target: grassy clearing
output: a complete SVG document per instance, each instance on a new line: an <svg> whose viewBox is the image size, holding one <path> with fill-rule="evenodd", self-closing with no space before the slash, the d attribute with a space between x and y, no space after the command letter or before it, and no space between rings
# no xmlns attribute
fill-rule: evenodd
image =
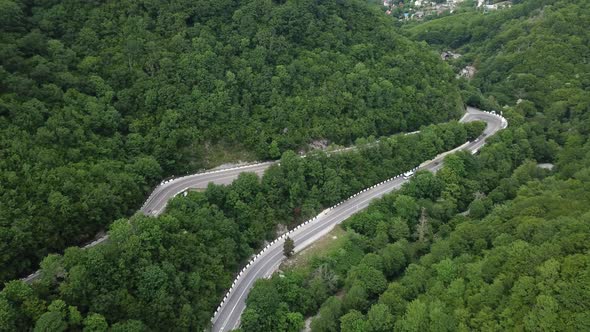
<svg viewBox="0 0 590 332"><path fill-rule="evenodd" d="M256 155L252 152L242 147L234 145L233 146L222 144L216 144L214 145L208 145L205 149L205 162L208 168L215 167L226 163L247 162L256 160Z"/></svg>
<svg viewBox="0 0 590 332"><path fill-rule="evenodd" d="M344 229L338 224L332 231L300 252L294 255L289 259L285 260L282 264L280 268L282 270L296 268L303 268L309 265L313 257L321 257L342 246L348 235Z"/></svg>
<svg viewBox="0 0 590 332"><path fill-rule="evenodd" d="M238 145L231 145L220 143L212 144L206 143L199 145L195 144L183 150L184 155L186 155L188 159L185 170L187 173L193 173L199 170L205 170L214 168L226 164L237 164L247 162L257 161L255 153L248 151L245 147Z"/></svg>

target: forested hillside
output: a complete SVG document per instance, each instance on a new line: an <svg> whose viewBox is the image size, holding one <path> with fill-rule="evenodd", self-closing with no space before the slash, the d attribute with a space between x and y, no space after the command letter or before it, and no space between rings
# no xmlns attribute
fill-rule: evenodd
<svg viewBox="0 0 590 332"><path fill-rule="evenodd" d="M35 270L41 257L86 240L118 218L132 215L153 185L164 177L210 166L213 150L248 151L259 159L278 158L284 150L305 148L311 140L322 139L347 146L360 137L385 135L459 117L460 99L452 71L423 45L409 41L391 29L386 18L361 0L335 1L206 0L140 1L57 1L0 0L0 280L7 280Z"/></svg>
<svg viewBox="0 0 590 332"><path fill-rule="evenodd" d="M450 331L513 330L536 331L587 331L590 327L590 273L590 167L583 168L573 178L564 179L559 175L547 177L548 173L529 161L516 169L513 176L482 199L471 203L469 217L449 217L455 210L447 208L451 196L449 191L458 188L465 191L470 179L461 187L447 179L466 165L479 165L479 161L467 155L449 159L453 166L446 166L440 175L420 174L400 192L375 203L368 211L357 215L345 223L349 235L346 242L325 257L314 260L310 267L288 271L269 280L259 281L248 299L248 307L241 318L243 331L270 331L280 325L279 331L298 331L285 324L292 317L303 317L318 314L311 322L312 331ZM477 173L467 172L469 178L477 177ZM486 212L493 204L497 205L490 214ZM515 199L508 201L503 200L515 194Z"/></svg>
<svg viewBox="0 0 590 332"><path fill-rule="evenodd" d="M318 257L303 267L290 268L268 280L259 281L251 293L242 320L242 331L296 331L305 317L312 317L312 331L566 331L590 330L590 164L590 76L589 59L590 31L582 28L590 25L590 7L587 1L542 1L531 0L494 14L466 13L416 25L407 30L416 38L428 41L434 48L458 50L464 56L452 62L458 69L470 63L479 69L473 80L461 82L468 102L502 111L509 120L509 127L497 135L475 156L461 153L447 157L444 168L435 175L428 173L417 174L403 189L376 202L366 211L345 221L346 241L330 252ZM556 165L552 171L539 167L538 162L548 162ZM293 328L294 317L299 317L298 326Z"/></svg>
<svg viewBox="0 0 590 332"><path fill-rule="evenodd" d="M0 0L1 257L5 279L25 270L47 252L80 240L111 221L132 212L152 183L171 173L204 166L210 149L237 145L267 159L321 137L344 145L364 136L380 136L457 116L459 94L453 72L430 49L455 50L464 56L449 63L457 70L472 64L478 71L472 80L458 80L466 103L502 111L510 126L489 139L478 155L459 153L447 157L443 168L435 174L420 172L400 190L375 202L343 224L347 236L338 247L306 264L256 282L241 319L242 331L299 331L310 317L312 331L590 331L590 5L584 0L521 0L510 9L487 14L462 13L406 27L403 38L379 11L373 11L363 1L106 2L43 1L42 4ZM331 157L321 151L299 159L291 150L261 178L246 173L229 186L213 186L170 201L168 211L156 219L137 215L112 224L110 243L85 250L68 248L63 255L49 255L41 263L41 278L31 285L11 280L0 293L0 331L101 331L204 330L236 272L264 241L275 237L278 224L291 226L364 187L414 166L481 133L481 123L423 126L417 135L400 135ZM539 167L539 162L554 164L552 170Z"/></svg>
<svg viewBox="0 0 590 332"><path fill-rule="evenodd" d="M526 100L525 107L529 116L534 116L537 111L545 113L564 112L581 113L588 102L586 91L590 82L590 54L588 29L582 28L590 25L590 2L580 1L537 0L539 1L526 1L507 10L503 10L483 15L477 12L470 12L431 21L408 29L409 34L415 39L422 40L441 50L454 50L464 56L451 62L457 70L467 65L473 65L477 71L472 82L489 100L481 101L470 95L472 104L478 104L483 107L502 107L506 105L514 105L519 99ZM562 118L570 122L575 116L567 115Z"/></svg>
<svg viewBox="0 0 590 332"><path fill-rule="evenodd" d="M201 331L207 327L215 309L241 266L265 241L274 239L278 222L293 227L327 207L364 188L397 174L479 135L483 129L483 123L476 122L465 125L453 123L424 127L419 134L398 136L368 145L360 146L359 150L328 156L321 151L301 158L290 152L283 154L280 165L273 165L260 180L255 174L243 174L229 186L210 185L204 193L197 192L172 200L166 212L156 219L139 215L113 223L108 243L87 249L69 248L64 255L50 255L41 262L41 278L30 286L20 281L9 282L0 294L0 331L28 330L33 327L39 331L78 330L83 327L141 330L168 330L171 326L178 330Z"/></svg>

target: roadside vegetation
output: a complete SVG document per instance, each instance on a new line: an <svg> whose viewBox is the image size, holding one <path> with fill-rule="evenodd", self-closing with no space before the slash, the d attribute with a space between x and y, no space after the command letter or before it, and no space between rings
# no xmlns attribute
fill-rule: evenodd
<svg viewBox="0 0 590 332"><path fill-rule="evenodd" d="M254 253L275 237L278 223L285 227L295 227L301 222L362 189L400 173L480 135L485 125L480 122L462 124L453 122L421 128L421 132L413 135L397 135L347 152L329 155L320 151L301 158L291 151L285 152L279 165L272 165L261 178L252 173L243 173L229 186L209 185L205 192L192 192L186 197L179 197L170 201L164 214L156 218L138 214L129 219L120 219L111 226L109 240L101 245L86 249L68 248L63 255L50 255L41 262L41 278L31 286L19 281L8 282L0 295L0 327L10 331L34 328L41 331L85 328L97 322L114 329L149 330L165 330L172 325L180 330L202 330L207 327L214 311L239 270Z"/></svg>
<svg viewBox="0 0 590 332"><path fill-rule="evenodd" d="M479 69L473 79L456 81L453 73L426 45L402 38L383 14L360 1L215 1L153 3L49 1L36 8L26 2L0 0L1 58L0 77L1 198L0 221L2 280L7 280L33 268L42 257L40 280L31 285L11 280L0 293L0 330L79 331L203 330L240 267L283 226L290 227L363 188L411 168L480 134L482 123L462 125L455 122L425 126L459 117L460 93L467 103L504 112L510 123L475 156L463 152L448 156L438 174L419 173L399 191L386 196L344 223L345 241L325 256L287 270L280 276L256 282L241 320L243 331L298 331L309 316L314 331L350 331L589 330L590 210L590 108L589 31L590 4L582 0L528 0L496 14L466 13L462 20L436 19L402 32L435 48L460 50L465 56L450 63L457 70L470 63ZM259 158L281 158L281 164L273 166L261 177L245 173L229 186L214 186L173 199L160 217L130 216L150 186L164 176L204 166L203 145L239 143ZM341 154L312 153L305 159L293 152L318 137L346 146L359 138L422 129L418 135L400 135ZM110 242L87 250L69 248L62 254L45 255L78 242L118 218L110 227ZM537 162L556 164L553 172L537 167Z"/></svg>
<svg viewBox="0 0 590 332"><path fill-rule="evenodd" d="M423 45L410 41L389 27L386 18L361 0L335 1L206 0L202 1L54 1L0 0L0 282L33 272L44 256L87 241L118 218L131 216L157 183L165 178L228 162L223 153L211 153L211 149L228 147L228 155L240 159L279 159L283 151L304 149L315 139L348 146L358 138L385 136L460 117L461 109L459 92L451 70Z"/></svg>
<svg viewBox="0 0 590 332"><path fill-rule="evenodd" d="M590 330L590 296L588 292L590 261L590 69L588 60L590 37L588 30L577 27L590 25L590 4L580 1L524 1L510 9L488 14L466 13L434 20L409 28L413 38L424 40L440 50L456 50L464 56L451 62L458 71L469 63L478 69L472 81L462 80L463 94L468 103L489 109L502 110L511 125L496 136L476 156L460 153L446 157L443 169L436 174L419 173L399 191L373 203L369 208L344 222L348 240L337 249L305 266L297 266L267 280L259 280L247 300L247 308L242 317L242 331L267 331L279 325L279 331L299 331L306 317L313 317L311 331L471 331L475 330L576 331ZM555 164L553 172L538 167L538 161Z"/></svg>

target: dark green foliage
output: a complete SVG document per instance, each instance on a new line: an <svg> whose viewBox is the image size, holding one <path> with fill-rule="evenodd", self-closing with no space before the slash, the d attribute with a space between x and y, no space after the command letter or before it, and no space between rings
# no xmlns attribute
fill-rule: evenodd
<svg viewBox="0 0 590 332"><path fill-rule="evenodd" d="M0 315L5 315L7 326L38 326L50 328L74 328L67 315L47 309L45 302L56 298L80 312L76 326L99 330L104 320L112 327L123 328L128 325L132 328L144 326L157 331L173 325L185 330L200 330L206 327L223 293L231 284L236 270L267 240L274 238L277 221L294 226L307 217L361 189L412 167L420 161L452 147L466 138L466 133L479 124L462 125L457 122L422 128L422 132L414 135L398 135L362 149L328 156L324 153L315 153L303 159L290 152L283 154L280 165L273 166L260 178L253 174L242 174L229 186L210 185L204 193L194 193L170 201L166 213L155 219L138 215L128 219L121 219L111 226L109 243L87 250L68 248L63 256L50 255L42 261L42 278L31 288L20 283L12 283L0 295ZM350 248L313 271L309 280L304 275L292 275L263 282L267 288L254 291L248 301L249 307L242 320L244 331L278 329L282 331L298 331L305 315L312 313L331 294L344 283L359 291L356 297L348 295L344 305L358 307L361 311L387 287L385 276L398 273L406 263L402 244L395 244L393 250L383 253L383 257L395 256L396 263L384 264L380 255L363 255L366 243L350 243ZM398 225L391 228L402 237L408 237L408 229ZM20 298L12 299L10 290L17 285L22 288ZM322 197L317 193L337 189L330 197ZM450 139L448 145L440 143L442 133ZM362 260L363 264L347 275L347 271ZM331 181L335 178L349 178L349 183Z"/></svg>
<svg viewBox="0 0 590 332"><path fill-rule="evenodd" d="M334 304L334 296L325 302L312 324L313 331L337 331L334 322L340 322L340 330L453 331L509 330L536 331L588 330L590 319L589 269L590 257L590 141L588 85L588 30L576 26L587 26L590 10L587 1L525 1L508 9L484 16L470 12L433 21L409 29L414 36L446 48L461 48L464 57L454 63L459 68L473 61L480 71L471 83L463 82L466 97L497 111L498 103L512 105L502 109L509 120L509 127L491 139L478 155L459 153L446 157L444 168L435 174L418 173L401 190L372 203L369 208L344 222L350 238L342 247L311 264L311 270L321 263L346 281L331 293L343 297L338 310L325 311ZM539 168L537 162L556 163L554 172ZM387 287L382 286L382 277L387 278Z"/></svg>
<svg viewBox="0 0 590 332"><path fill-rule="evenodd" d="M209 205L202 194L198 194L189 201L185 200L181 206L173 206L171 213L158 218L136 216L128 220L119 220L112 226L109 243L86 250L69 248L62 257L51 256L45 259L42 280L33 286L39 296L48 290L53 298L58 297L41 317L30 305L40 306L39 300L25 298L14 303L7 287L0 296L13 303L11 310L31 309L21 313L13 312L23 317L17 322L27 325L32 323L38 318L35 329L50 330L63 326L74 327L65 312L52 309L57 300L65 306L65 302L76 307L86 316L82 324L88 331L103 331L108 327L106 316L109 323L121 322L118 327L143 325L126 320L140 320L152 329L161 330L171 326L177 326L192 330L203 330L210 318L210 309L217 305L219 295L233 279L232 271L237 269L238 263L250 253L240 244L245 242L237 225L225 217L217 207ZM56 273L48 269L50 260L68 273ZM30 287L18 282L25 291L31 292Z"/></svg>
<svg viewBox="0 0 590 332"><path fill-rule="evenodd" d="M526 0L510 9L490 13L486 15L476 12L465 13L434 20L408 29L411 35L418 40L424 40L438 48L455 49L464 56L454 61L454 65L459 69L468 64L474 65L478 71L472 83L488 98L482 98L476 89L467 88L468 92L467 103L484 108L496 108L506 104L510 105L521 99L526 101L518 107L530 118L537 112L548 114L562 113L559 122L571 122L582 113L587 113L588 94L583 91L588 90L590 66L586 56L589 52L590 38L588 29L578 29L577 26L588 26L590 22L590 4L585 1L543 0ZM538 150L539 155L547 152ZM590 129L586 123L586 133ZM588 124L587 114L585 120Z"/></svg>
<svg viewBox="0 0 590 332"><path fill-rule="evenodd" d="M310 141L321 138L343 145L352 144L358 137L381 136L455 118L460 114L459 94L451 70L423 45L413 43L391 30L385 17L362 1L287 1L274 2L265 0L236 1L224 0L148 2L118 1L27 1L1 0L0 5L0 276L1 282L33 271L43 256L86 241L116 219L132 215L151 188L164 177L193 171L209 165L209 150L227 146L246 149L261 159L278 158L283 151L305 149ZM249 234L249 244L261 240L256 234Z"/></svg>
<svg viewBox="0 0 590 332"><path fill-rule="evenodd" d="M31 268L40 256L80 241L111 221L132 212L150 186L166 174L181 172L204 165L207 144L238 142L262 158L276 158L285 150L301 148L317 137L346 145L362 137L413 129L457 115L457 96L451 74L421 47L391 32L382 17L376 16L360 2L248 1L240 4L234 2L177 2L139 5L123 2L45 2L37 5L9 0L0 1L0 183L3 207L0 213L2 279ZM514 105L503 109L511 127L491 139L477 157L464 152L449 156L438 174L419 173L400 191L374 203L345 223L349 239L339 248L305 268L257 282L242 318L243 331L300 331L304 317L319 314L311 323L313 331L589 330L590 144L587 33L589 5L584 1L524 1L511 9L483 17L467 13L453 21L436 19L410 31L416 37L463 51L464 57L453 64L458 68L473 62L480 71L472 83L462 82L467 102L496 109L499 105ZM230 186L210 186L205 193L191 193L170 203L167 214L157 218L135 216L112 224L110 243L90 250L67 249L64 255L49 255L42 261L42 278L32 286L10 281L0 293L0 330L203 330L237 270L266 239L274 238L278 221L293 227L310 215L373 183L412 167L481 133L481 123L464 126L454 123L423 128L421 134L386 139L357 151L328 157L324 152L302 159L290 150L282 154L280 166L272 167L261 179L246 173ZM557 173L537 168L537 160L557 164Z"/></svg>
<svg viewBox="0 0 590 332"><path fill-rule="evenodd" d="M585 330L588 326L588 309L590 296L587 292L590 242L590 187L588 166L578 171L573 179L560 179L556 176L547 177L533 164L525 163L514 171L512 177L519 189L515 197L492 209L491 213L482 212L484 220L457 218L448 222L454 229L446 236L441 230L433 243L399 241L379 249L378 232L364 228L356 235L350 227L351 238L344 247L313 263L311 267L333 268L340 251L346 252L351 245L367 254L347 265L342 303L339 310L340 316L322 317L326 303L312 325L316 331L332 331L331 320L339 321L341 330L392 330L382 327L394 324L395 330L415 331L432 329L438 331L455 331L459 329L480 330L491 325L498 329L535 331L544 329L563 330ZM378 212L383 220L388 220L396 203L398 198L414 186L410 183L399 193L393 194L372 205L367 212L360 213L354 218L369 218ZM278 289L283 278L274 277L266 286ZM308 271L297 283L304 286L314 274ZM589 153L582 162L590 166ZM298 275L302 272L292 271L284 275ZM474 174L473 170L466 170L466 177ZM582 148L590 152L590 142ZM443 176L446 172L440 172L436 176ZM353 227L355 223L345 223Z"/></svg>
<svg viewBox="0 0 590 332"><path fill-rule="evenodd" d="M292 256L294 252L295 245L294 244L294 240L289 237L287 237L284 241L283 251L284 255L288 258Z"/></svg>

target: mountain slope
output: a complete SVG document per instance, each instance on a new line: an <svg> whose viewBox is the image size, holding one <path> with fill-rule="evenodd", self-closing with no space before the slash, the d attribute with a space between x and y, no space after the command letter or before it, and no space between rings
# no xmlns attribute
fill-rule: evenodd
<svg viewBox="0 0 590 332"><path fill-rule="evenodd" d="M194 171L208 165L213 153L223 156L224 150L248 152L252 159L278 158L284 150L305 148L310 141L323 139L340 144L350 144L361 137L386 135L459 116L460 110L459 94L451 71L428 50L390 30L386 19L361 1L167 1L44 1L2 0L0 24L0 242L0 281L32 271L44 255L87 240L118 218L133 214L153 184L167 176Z"/></svg>

